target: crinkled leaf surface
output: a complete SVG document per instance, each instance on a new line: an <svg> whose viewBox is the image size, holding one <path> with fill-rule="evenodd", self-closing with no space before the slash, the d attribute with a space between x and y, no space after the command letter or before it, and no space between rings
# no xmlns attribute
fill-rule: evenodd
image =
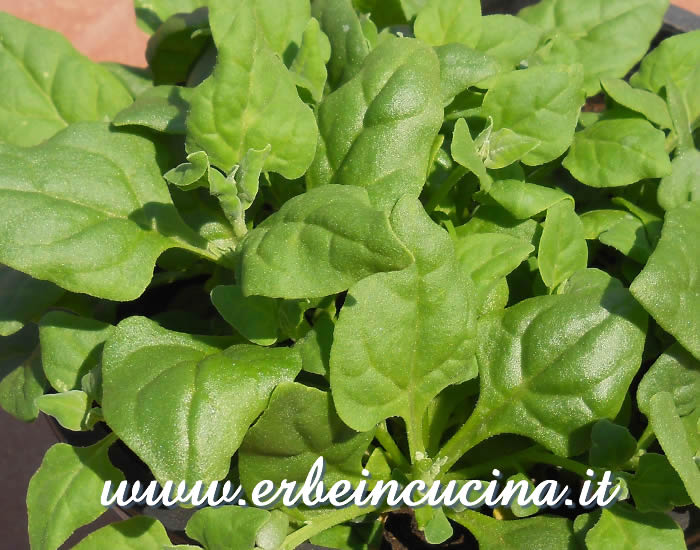
<svg viewBox="0 0 700 550"><path fill-rule="evenodd" d="M132 97L128 90L109 70L79 54L63 36L53 31L39 27L0 11L0 72L3 76L0 82L0 143L27 147L39 144L70 124L81 121L107 121L132 102Z"/></svg>
<svg viewBox="0 0 700 550"><path fill-rule="evenodd" d="M23 326L56 302L64 295L65 291L50 282L39 280L0 264L0 337L9 336L21 330Z"/></svg>
<svg viewBox="0 0 700 550"><path fill-rule="evenodd" d="M168 134L183 135L187 132L185 122L189 106L188 98L191 92L189 88L165 85L153 87L136 98L133 104L116 115L113 122L115 126L126 126L133 125L142 126Z"/></svg>
<svg viewBox="0 0 700 550"><path fill-rule="evenodd" d="M346 426L336 413L330 393L295 383L283 383L274 391L267 409L245 437L239 453L239 473L244 487L250 491L261 480L272 480L277 487L283 479L303 483L314 463L320 456L324 457L326 466L324 480L327 488L340 479L359 480L362 467L362 458L374 436L374 429L359 434Z"/></svg>
<svg viewBox="0 0 700 550"><path fill-rule="evenodd" d="M652 40L660 29L669 4L668 0L589 0L584 3L573 0L546 0L520 11L520 17L542 29L545 35L553 37L553 43L548 45L548 62L572 62L572 58L583 64L585 71L585 87L587 95L595 95L600 89L600 79L604 77L622 78L645 54Z"/></svg>
<svg viewBox="0 0 700 550"><path fill-rule="evenodd" d="M642 549L667 550L684 550L686 547L682 530L668 515L656 513L640 513L627 503L619 502L612 507L602 510L601 517L585 537L586 548L593 550L606 550L612 548L623 550L638 550Z"/></svg>
<svg viewBox="0 0 700 550"><path fill-rule="evenodd" d="M113 330L111 325L87 318L79 317L75 315L60 311L54 311L47 314L42 318L39 329L43 367L48 380L57 391L62 392L80 388L82 377L98 365L100 361L104 343Z"/></svg>
<svg viewBox="0 0 700 550"><path fill-rule="evenodd" d="M667 512L673 508L690 504L691 500L686 491L682 481L665 456L654 453L646 453L640 457L638 466L635 475L627 482L636 507L640 512Z"/></svg>
<svg viewBox="0 0 700 550"><path fill-rule="evenodd" d="M116 437L110 435L101 441L89 447L72 447L68 444L60 443L53 446L45 454L41 465L30 481L27 493L27 505L29 521L29 539L32 550L55 550L78 528L91 522L103 514L106 510L99 500L105 480L117 484L124 479L123 474L110 463L108 456L109 447L114 443Z"/></svg>
<svg viewBox="0 0 700 550"><path fill-rule="evenodd" d="M407 197L399 201L392 214L392 224L397 234L415 258L415 263L401 271L377 274L361 281L350 289L335 329L331 355L331 387L340 418L355 429L365 432L387 417L400 416L406 421L412 453L419 450L423 416L429 402L445 387L473 378L476 374L473 353L473 287L467 274L461 271L448 235L431 221L418 201Z"/></svg>
<svg viewBox="0 0 700 550"><path fill-rule="evenodd" d="M430 45L437 46L452 43L461 43L474 48L478 43L481 31L481 4L479 0L428 0L427 4L421 10L418 14L414 26L414 31L417 38Z"/></svg>
<svg viewBox="0 0 700 550"><path fill-rule="evenodd" d="M419 195L427 177L433 144L442 123L443 114L441 96L439 63L433 50L415 39L388 37L366 59L359 74L324 100L319 109L319 127L321 136L316 157L307 177L309 184L314 187L329 183L359 186L367 188L373 203L386 210L390 209L403 194Z"/></svg>
<svg viewBox="0 0 700 550"><path fill-rule="evenodd" d="M376 272L391 271L407 267L413 261L410 254L395 234L386 215L372 206L366 190L358 187L329 185L311 191L287 201L279 211L268 218L247 236L242 245L240 279L244 295L292 298L322 297L346 290L354 283ZM297 242L301 246L289 246L289 242ZM353 224L345 223L352 218Z"/></svg>
<svg viewBox="0 0 700 550"><path fill-rule="evenodd" d="M139 135L116 132L101 123L79 123L71 126L43 144L33 148L23 149L11 146L0 146L0 198L5 206L0 214L0 261L37 278L49 280L68 290L114 300L130 300L139 297L151 280L155 261L164 250L177 246L189 248L205 244L182 221L173 205L157 161L158 150L152 141Z"/></svg>
<svg viewBox="0 0 700 550"><path fill-rule="evenodd" d="M233 547L237 550L253 550L258 532L270 518L270 511L254 508L245 508L229 505L216 508L205 508L196 512L188 522L186 528L186 532L189 537L199 542L208 550L229 550Z"/></svg>
<svg viewBox="0 0 700 550"><path fill-rule="evenodd" d="M255 2L214 0L209 5L213 36L218 49L218 62L213 75L197 87L191 98L191 111L187 120L189 151L203 149L209 156L212 163L228 173L250 149L262 150L271 145L271 152L265 163L265 170L279 173L290 180L302 176L311 163L316 149L317 135L316 122L312 111L298 96L294 79L279 57L293 42L287 27L278 25L279 18L290 20L290 25L304 19L298 39L309 18L309 4L303 0L271 4L270 0L259 0Z"/></svg>
<svg viewBox="0 0 700 550"><path fill-rule="evenodd" d="M90 534L73 547L73 550L102 550L109 548L124 550L162 550L171 543L164 527L158 520L144 516L138 516L130 519L105 526Z"/></svg>
<svg viewBox="0 0 700 550"><path fill-rule="evenodd" d="M484 98L482 109L482 117L492 117L495 131L505 127L518 134L538 140L541 144L521 159L524 164L532 166L547 163L561 156L571 144L578 119L580 109L584 102L582 87L583 74L580 66L548 65L507 73L498 77Z"/></svg>
<svg viewBox="0 0 700 550"><path fill-rule="evenodd" d="M664 329L676 337L681 344L697 358L700 358L700 319L698 315L700 308L700 257L697 253L697 244L700 239L700 202L696 201L667 212L661 238L644 269L632 284L631 291L635 297Z"/></svg>
<svg viewBox="0 0 700 550"><path fill-rule="evenodd" d="M660 206L666 210L671 210L688 202L700 201L700 151L694 149L682 153L673 160L671 166L672 172L661 180L658 190L658 201Z"/></svg>
<svg viewBox="0 0 700 550"><path fill-rule="evenodd" d="M629 185L646 178L656 178L665 176L671 173L671 163L665 149L665 134L652 126L649 122L639 119L602 120L576 133L571 149L563 164L578 181L593 187L615 187Z"/></svg>
<svg viewBox="0 0 700 550"><path fill-rule="evenodd" d="M42 367L41 356L38 339L38 333L35 325L27 325L23 329L9 337L0 338L0 407L18 419L29 422L37 418L39 410L35 402L36 398L42 395L48 386Z"/></svg>
<svg viewBox="0 0 700 550"><path fill-rule="evenodd" d="M549 289L554 289L577 271L587 267L588 257L588 249L585 237L583 225L575 211L573 201L565 200L557 203L548 209L543 231L538 250L538 266L543 280Z"/></svg>
<svg viewBox="0 0 700 550"><path fill-rule="evenodd" d="M503 311L494 313L479 321L478 341L482 343L477 352L481 390L477 408L463 429L473 429L479 439L498 433L516 433L530 437L557 454L570 455L579 453L588 447L590 428L594 421L604 418L614 418L620 409L632 378L640 367L646 327L646 315L617 280L610 279L607 285L595 285L573 290L567 294L537 297L525 300Z"/></svg>
<svg viewBox="0 0 700 550"><path fill-rule="evenodd" d="M103 412L108 423L120 437L151 469L158 480L185 480L189 485L200 479L206 483L223 478L229 470L230 460L253 421L264 409L275 386L283 381L293 380L301 368L301 360L296 350L285 348L272 349L241 345L225 349L226 339L196 336L168 331L145 318L133 317L120 323L105 347L103 358Z"/></svg>

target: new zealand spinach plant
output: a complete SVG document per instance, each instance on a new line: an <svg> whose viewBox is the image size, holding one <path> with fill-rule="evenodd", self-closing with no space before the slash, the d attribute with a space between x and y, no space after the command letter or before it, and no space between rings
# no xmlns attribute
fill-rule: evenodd
<svg viewBox="0 0 700 550"><path fill-rule="evenodd" d="M125 479L110 459L110 448L127 450L160 481L233 480L248 490L261 480L302 482L317 457L326 458L326 481L359 480L365 467L375 480L490 480L493 468L527 484L552 478L577 488L590 471L613 471L623 499L610 508L540 510L515 504L490 509L418 508L414 520L427 541L440 545L460 523L487 549L683 549L685 535L667 511L700 502L700 153L696 146L700 114L700 31L671 37L647 54L668 6L667 0L545 0L514 15L482 16L478 0L136 0L137 15L150 37L148 71L90 62L55 33L0 13L0 404L24 422L44 411L68 430L96 433L94 446L53 445L27 490L31 549L56 550L75 530L102 515L102 483ZM292 550L305 541L340 549L378 548L390 508L257 508L226 506L195 511L185 533L209 550ZM172 547L163 525L144 516L102 528L78 543L78 550Z"/></svg>

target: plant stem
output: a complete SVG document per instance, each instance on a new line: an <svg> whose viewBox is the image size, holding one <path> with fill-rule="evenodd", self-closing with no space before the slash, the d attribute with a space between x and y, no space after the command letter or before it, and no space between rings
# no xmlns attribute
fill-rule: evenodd
<svg viewBox="0 0 700 550"><path fill-rule="evenodd" d="M324 531L334 526L377 510L377 508L369 506L365 508L359 508L355 505L347 508L336 510L312 520L304 527L287 536L280 547L280 550L294 550L300 545L315 535Z"/></svg>
<svg viewBox="0 0 700 550"><path fill-rule="evenodd" d="M439 469L435 478L440 479L444 473L448 471L465 453L482 441L486 439L491 435L486 424L484 416L478 406L467 421L443 447L436 458L435 463L439 465Z"/></svg>
<svg viewBox="0 0 700 550"><path fill-rule="evenodd" d="M653 444L656 439L656 436L650 423L649 423L640 437L637 444L637 452L644 450L645 451Z"/></svg>
<svg viewBox="0 0 700 550"><path fill-rule="evenodd" d="M465 168L461 166L456 166L445 181L428 201L425 208L428 213L433 212L443 199L448 195L451 190L469 171Z"/></svg>
<svg viewBox="0 0 700 550"><path fill-rule="evenodd" d="M410 466L408 461L394 440L389 432L385 421L380 423L376 432L375 436L386 452L389 458L399 467L406 467Z"/></svg>

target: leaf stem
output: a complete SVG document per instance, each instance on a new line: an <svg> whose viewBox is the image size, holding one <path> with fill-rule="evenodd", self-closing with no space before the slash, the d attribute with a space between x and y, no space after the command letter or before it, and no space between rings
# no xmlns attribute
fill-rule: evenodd
<svg viewBox="0 0 700 550"><path fill-rule="evenodd" d="M637 452L642 451L647 451L648 447L652 445L656 439L656 437L653 428L650 422L643 432L638 441L636 448Z"/></svg>
<svg viewBox="0 0 700 550"><path fill-rule="evenodd" d="M410 466L408 461L389 432L385 420L379 424L379 425L375 435L376 438L386 452L389 458L399 467L406 467Z"/></svg>
<svg viewBox="0 0 700 550"><path fill-rule="evenodd" d="M470 171L462 166L458 166L452 170L452 171L446 180L430 198L425 206L426 212L431 213L449 193L454 186Z"/></svg>
<svg viewBox="0 0 700 550"><path fill-rule="evenodd" d="M440 480L442 475L446 472L468 451L482 441L491 436L485 421L484 415L477 405L476 409L465 423L442 448L436 457L435 462L439 469L435 478Z"/></svg>
<svg viewBox="0 0 700 550"><path fill-rule="evenodd" d="M365 508L360 508L356 506L352 506L347 508L336 510L312 520L305 526L287 536L280 547L280 550L294 550L299 546L315 535L320 533L334 526L377 510L376 507L369 506Z"/></svg>

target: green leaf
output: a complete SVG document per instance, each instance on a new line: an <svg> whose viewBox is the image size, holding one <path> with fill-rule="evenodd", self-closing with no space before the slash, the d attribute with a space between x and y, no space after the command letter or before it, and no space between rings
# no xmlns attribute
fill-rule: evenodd
<svg viewBox="0 0 700 550"><path fill-rule="evenodd" d="M325 460L324 484L328 487L343 478L355 482L360 479L363 456L374 436L374 429L359 434L346 426L337 415L330 393L292 382L279 385L272 395L267 409L246 436L239 452L239 473L243 485L249 492L260 480L271 480L277 487L284 479L303 483L315 461L322 455Z"/></svg>
<svg viewBox="0 0 700 550"><path fill-rule="evenodd" d="M27 422L35 420L39 412L35 399L43 394L48 385L42 367L37 331L35 325L27 325L23 329L9 337L0 338L0 407L10 414L19 419Z"/></svg>
<svg viewBox="0 0 700 550"><path fill-rule="evenodd" d="M591 434L591 448L589 452L589 461L592 466L600 467L604 467L608 469L618 469L628 461L633 456L636 451L636 441L627 428L614 423L606 419L598 421L593 427Z"/></svg>
<svg viewBox="0 0 700 550"><path fill-rule="evenodd" d="M610 230L623 220L633 218L632 215L621 210L605 209L588 211L579 216L584 228L584 232L586 240L593 240L597 239L604 233Z"/></svg>
<svg viewBox="0 0 700 550"><path fill-rule="evenodd" d="M518 16L540 28L551 42L544 47L548 49L546 62L554 63L578 61L583 64L585 75L584 86L588 96L595 95L600 89L600 79L606 77L623 78L646 53L652 40L660 29L669 4L668 0L590 0L583 5L569 0L543 0L536 5L523 9Z"/></svg>
<svg viewBox="0 0 700 550"><path fill-rule="evenodd" d="M316 149L317 133L313 112L298 96L294 79L279 57L292 43L289 34L278 29L278 18L290 21L289 29L293 29L302 19L304 27L309 19L309 6L305 0L296 0L268 6L269 0L230 3L225 0L212 0L209 6L213 37L218 49L218 61L214 74L197 87L191 96L191 111L187 120L188 134L188 151L193 152L201 149L207 152L212 164L228 173L239 163L250 149L262 150L271 145L271 151L263 170L277 172L289 180L302 176L311 163ZM271 25L270 18L274 12L275 26Z"/></svg>
<svg viewBox="0 0 700 550"><path fill-rule="evenodd" d="M652 126L649 122L639 119L602 120L576 133L571 149L563 164L576 179L589 186L606 188L630 185L643 179L663 177L671 173L671 164L665 149L665 134Z"/></svg>
<svg viewBox="0 0 700 550"><path fill-rule="evenodd" d="M498 14L482 17L481 22L481 34L476 49L498 60L502 70L511 70L530 57L538 47L541 35L541 31L537 27L526 22L522 19L509 15Z"/></svg>
<svg viewBox="0 0 700 550"><path fill-rule="evenodd" d="M676 337L681 344L697 358L700 358L700 319L697 314L700 309L700 260L696 252L696 246L700 236L700 202L696 201L670 211L666 215L661 238L656 249L650 258L644 269L634 281L631 287L632 293L663 329Z"/></svg>
<svg viewBox="0 0 700 550"><path fill-rule="evenodd" d="M451 43L461 43L474 48L478 43L481 32L481 5L479 0L428 0L427 4L421 9L416 18L414 26L415 36L427 44L434 46L438 46Z"/></svg>
<svg viewBox="0 0 700 550"><path fill-rule="evenodd" d="M48 380L57 391L64 392L80 388L82 377L99 365L105 340L109 337L113 329L111 325L91 319L79 317L75 315L60 311L55 311L47 314L42 318L39 327L43 368Z"/></svg>
<svg viewBox="0 0 700 550"><path fill-rule="evenodd" d="M329 362L335 324L333 320L327 315L321 315L315 322L312 329L299 344L299 349L302 359L302 367L304 371L328 377L330 370Z"/></svg>
<svg viewBox="0 0 700 550"><path fill-rule="evenodd" d="M580 66L568 66L548 65L507 73L498 77L484 98L481 116L493 118L494 130L506 128L520 135L538 140L541 144L525 156L522 161L525 165L534 166L544 164L561 156L568 148L572 141L580 110L584 102L584 96L582 92L582 72Z"/></svg>
<svg viewBox="0 0 700 550"><path fill-rule="evenodd" d="M418 201L408 197L399 201L392 214L392 224L397 234L414 256L416 262L403 271L376 274L361 281L350 289L335 329L331 357L331 388L339 415L349 426L360 431L366 431L388 417L401 416L406 422L412 457L422 449L422 421L429 402L445 387L476 377L473 353L474 320L472 307L472 283L458 264L448 235L431 221ZM392 307L386 307L387 300L391 300Z"/></svg>
<svg viewBox="0 0 700 550"><path fill-rule="evenodd" d="M521 550L526 549L569 550L575 547L575 543L572 524L569 520L562 518L540 516L532 518L508 521L504 520L500 521L470 510L449 514L450 517L468 529L478 540L480 550Z"/></svg>
<svg viewBox="0 0 700 550"><path fill-rule="evenodd" d="M107 547L122 550L161 550L171 544L165 529L159 521L145 516L138 516L130 519L105 526L90 534L73 547L73 550L103 550Z"/></svg>
<svg viewBox="0 0 700 550"><path fill-rule="evenodd" d="M484 163L487 168L494 170L505 168L522 159L541 145L541 141L535 138L518 134L507 128L503 128L495 132L489 132L488 138L484 139L482 147L482 155L484 158Z"/></svg>
<svg viewBox="0 0 700 550"><path fill-rule="evenodd" d="M190 13L182 13L174 14L166 20L149 39L146 51L146 58L156 85L183 83L187 81L190 71L194 64L211 42L209 34L208 13L207 8L200 8Z"/></svg>
<svg viewBox="0 0 700 550"><path fill-rule="evenodd" d="M512 501L510 508L514 515L519 518L529 517L537 513L539 509L534 503L524 507L519 504L516 499ZM511 481L512 480L516 485L523 481L528 485L526 490L528 494L534 492L535 487L531 479L522 473L520 473L508 478L506 482Z"/></svg>
<svg viewBox="0 0 700 550"><path fill-rule="evenodd" d="M189 13L206 4L205 0L134 0L134 5L138 24L141 29L148 33L153 33L167 20L174 15L180 13Z"/></svg>
<svg viewBox="0 0 700 550"><path fill-rule="evenodd" d="M205 508L196 512L188 522L186 528L187 536L199 542L208 550L229 550L233 547L237 550L254 550L256 537L258 532L270 518L270 512L261 509L251 508L243 508L235 506L223 506L216 508Z"/></svg>
<svg viewBox="0 0 700 550"><path fill-rule="evenodd" d="M187 191L191 190L198 187L206 187L211 177L207 177L212 169L210 165L208 155L203 151L198 151L188 155L186 158L187 162L181 164L165 173L163 177L170 183Z"/></svg>
<svg viewBox="0 0 700 550"><path fill-rule="evenodd" d="M127 89L133 97L137 97L154 86L150 69L131 66L113 62L102 62L101 65L111 72Z"/></svg>
<svg viewBox="0 0 700 550"><path fill-rule="evenodd" d="M258 532L256 538L256 546L263 550L278 550L289 532L289 517L283 512L276 510L272 510L268 520Z"/></svg>
<svg viewBox="0 0 700 550"><path fill-rule="evenodd" d="M133 300L142 293L151 280L156 259L167 249L178 246L209 255L203 242L182 221L172 203L157 162L158 150L152 141L138 135L117 132L100 123L73 124L43 145L28 149L0 146L0 197L6 207L0 214L0 261L36 278L49 280L68 290L114 300Z"/></svg>
<svg viewBox="0 0 700 550"><path fill-rule="evenodd" d="M365 59L371 50L363 32L360 20L357 15L350 0L312 0L312 14L320 22L321 30L329 37L331 48L331 56L328 65L328 83L334 90L353 78L360 70Z"/></svg>
<svg viewBox="0 0 700 550"><path fill-rule="evenodd" d="M669 129L673 127L668 108L664 100L656 94L644 90L632 88L626 81L620 79L604 78L601 83L607 95L613 99L616 103L634 111L642 114L651 122L664 129Z"/></svg>
<svg viewBox="0 0 700 550"><path fill-rule="evenodd" d="M602 232L598 238L600 242L616 249L626 256L643 265L647 262L653 250L653 246L649 239L644 223L638 218L632 215L628 214L608 229Z"/></svg>
<svg viewBox="0 0 700 550"><path fill-rule="evenodd" d="M695 459L698 450L697 445L697 422L695 436L691 437L677 411L673 395L666 391L655 393L650 399L648 417L655 434L670 463L681 478L690 497L696 506L700 506L700 469Z"/></svg>
<svg viewBox="0 0 700 550"><path fill-rule="evenodd" d="M531 298L502 311L491 314L479 321L478 341L483 343L478 349L477 358L479 366L481 393L476 409L463 429L465 433L473 433L476 441L500 433L514 433L530 437L557 454L569 456L581 453L588 447L591 424L603 418L614 418L620 410L630 383L640 366L645 337L646 315L619 282L610 278L608 284L584 287L567 294Z"/></svg>
<svg viewBox="0 0 700 550"><path fill-rule="evenodd" d="M688 202L700 201L700 166L700 151L691 150L682 153L673 160L671 166L672 170L670 174L663 178L658 189L658 204L667 211L681 206Z"/></svg>
<svg viewBox="0 0 700 550"><path fill-rule="evenodd" d="M240 282L244 295L257 295L288 298L322 297L346 290L354 283L374 273L402 269L412 262L410 254L395 235L386 215L372 207L366 190L357 187L332 185L314 189L286 202L279 212L275 213L248 235L242 245L241 254ZM299 242L302 246L289 246L289 242ZM352 218L353 224L344 223Z"/></svg>
<svg viewBox="0 0 700 550"><path fill-rule="evenodd" d="M666 39L648 55L643 60L639 71L631 77L630 81L633 86L645 88L657 94L661 93L664 88L672 81L682 93L684 98L688 105L691 125L697 125L700 114L700 99L696 91L700 85L700 29L691 32L679 34Z"/></svg>
<svg viewBox="0 0 700 550"><path fill-rule="evenodd" d="M0 264L0 337L12 335L21 330L23 326L54 304L64 295L65 291L50 282L35 279L25 274Z"/></svg>
<svg viewBox="0 0 700 550"><path fill-rule="evenodd" d="M326 67L331 57L331 45L328 38L321 29L318 20L311 18L304 32L300 48L290 68L296 77L296 84L309 91L313 100L318 103L322 100L328 73Z"/></svg>
<svg viewBox="0 0 700 550"><path fill-rule="evenodd" d="M439 66L435 52L415 39L388 37L367 58L360 72L350 82L327 97L320 106L318 114L321 139L315 160L306 178L310 188L330 183L366 187L374 205L389 211L401 196L408 194L418 197L425 182L430 165L433 144L442 123L443 113L440 89Z"/></svg>
<svg viewBox="0 0 700 550"><path fill-rule="evenodd" d="M611 508L603 509L600 519L585 537L586 548L590 550L605 550L611 548L623 550L682 550L686 548L682 530L668 515L656 513L640 513L624 502L620 502Z"/></svg>
<svg viewBox="0 0 700 550"><path fill-rule="evenodd" d="M106 421L120 437L150 468L158 480L185 480L189 485L200 479L206 483L226 477L232 458L250 425L264 409L274 387L281 382L294 379L302 366L297 351L287 348L270 349L244 345L233 346L223 350L227 339L190 335L167 331L148 319L133 317L121 322L107 343L103 356L103 408Z"/></svg>
<svg viewBox="0 0 700 550"><path fill-rule="evenodd" d="M277 341L279 321L279 310L280 306L278 300L261 296L244 296L241 287L237 285L216 286L211 293L212 302L224 319L249 341L264 346L271 346Z"/></svg>
<svg viewBox="0 0 700 550"><path fill-rule="evenodd" d="M113 122L115 126L128 126L133 125L146 127L166 134L183 135L187 132L185 122L189 106L188 98L190 94L190 89L177 86L158 86L148 90L136 98L133 104L116 115Z"/></svg>
<svg viewBox="0 0 700 550"><path fill-rule="evenodd" d="M459 119L455 125L453 137L451 145L451 153L452 157L457 163L466 168L477 176L482 186L489 189L493 181L487 172L483 161L476 149L475 143L471 136L467 123L464 119Z"/></svg>
<svg viewBox="0 0 700 550"><path fill-rule="evenodd" d="M85 392L78 390L73 390L62 393L43 395L36 399L37 407L43 412L55 418L64 428L74 431L81 431L89 428L86 423L87 418L90 410L91 401Z"/></svg>
<svg viewBox="0 0 700 550"><path fill-rule="evenodd" d="M686 491L682 481L665 456L653 453L646 453L640 457L636 473L628 482L636 508L641 512L667 512L676 507L691 504L691 500Z"/></svg>
<svg viewBox="0 0 700 550"><path fill-rule="evenodd" d="M423 531L426 541L430 544L440 544L446 541L453 536L453 530L452 526L441 508L437 508L432 512L433 516L427 523Z"/></svg>
<svg viewBox="0 0 700 550"><path fill-rule="evenodd" d="M121 82L105 68L89 60L74 49L65 37L53 31L39 27L5 13L0 12L0 71L3 76L0 86L0 143L25 147L37 145L71 124L82 121L103 121L108 120L132 102L131 94Z"/></svg>
<svg viewBox="0 0 700 550"><path fill-rule="evenodd" d="M500 69L497 61L493 58L459 43L452 43L434 48L440 64L442 97L444 106L448 105L461 93L498 73Z"/></svg>
<svg viewBox="0 0 700 550"><path fill-rule="evenodd" d="M551 188L515 180L495 181L489 191L489 197L497 203L518 220L525 220L551 208L556 204L571 197L564 192L557 188Z"/></svg>
<svg viewBox="0 0 700 550"><path fill-rule="evenodd" d="M565 200L557 203L548 209L543 231L538 250L538 266L543 280L549 289L553 290L577 271L587 267L588 257L588 249L585 237L583 225L575 211L573 201Z"/></svg>
<svg viewBox="0 0 700 550"><path fill-rule="evenodd" d="M29 539L32 550L55 550L79 527L89 524L103 514L106 509L100 502L100 497L105 481L112 481L115 485L124 479L122 473L111 464L108 457L108 450L117 438L112 435L89 447L75 447L62 443L54 445L46 452L41 465L30 481L27 493L27 501L29 532Z"/></svg>

